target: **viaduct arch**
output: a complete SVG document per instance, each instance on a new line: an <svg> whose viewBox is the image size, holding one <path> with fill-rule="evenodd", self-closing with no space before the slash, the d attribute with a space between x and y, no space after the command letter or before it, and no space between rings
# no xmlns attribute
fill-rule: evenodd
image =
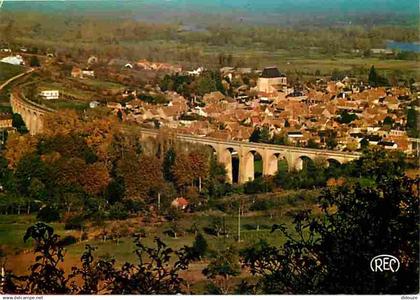
<svg viewBox="0 0 420 300"><path fill-rule="evenodd" d="M10 97L10 101L13 112L20 114L27 127L31 135L42 133L43 129L43 119L46 114L52 113L56 112L54 110L41 105L24 98L18 91L13 91Z"/></svg>

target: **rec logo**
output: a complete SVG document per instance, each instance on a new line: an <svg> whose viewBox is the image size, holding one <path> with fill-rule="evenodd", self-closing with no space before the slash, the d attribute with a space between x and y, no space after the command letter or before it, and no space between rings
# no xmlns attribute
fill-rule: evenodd
<svg viewBox="0 0 420 300"><path fill-rule="evenodd" d="M390 271L394 273L398 271L400 267L400 263L398 259L391 255L383 254L381 255L375 256L370 262L370 267L373 272L381 272Z"/></svg>

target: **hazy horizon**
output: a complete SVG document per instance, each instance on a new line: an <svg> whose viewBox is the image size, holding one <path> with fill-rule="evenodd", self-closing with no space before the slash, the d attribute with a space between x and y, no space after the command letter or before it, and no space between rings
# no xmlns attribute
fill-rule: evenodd
<svg viewBox="0 0 420 300"><path fill-rule="evenodd" d="M132 17L149 21L164 22L182 21L200 23L200 18L197 20L193 19L200 15L217 15L219 19L255 23L287 24L303 21L318 23L334 22L363 23L369 22L369 20L359 20L367 15L381 16L379 22L388 23L405 21L404 16L418 16L418 9L416 1L408 0L372 0L368 1L358 0L320 0L315 2L310 0L261 0L257 1L247 0L232 0L228 1L216 0L145 0L141 1L127 0L91 0L87 1L75 0L38 0L34 1L20 0L5 0L3 4L2 11L22 11L27 12L32 11L44 13L49 12L80 14L97 14L107 15L121 12L121 17ZM309 16L312 20L307 20L304 16ZM374 19L373 23L379 21Z"/></svg>

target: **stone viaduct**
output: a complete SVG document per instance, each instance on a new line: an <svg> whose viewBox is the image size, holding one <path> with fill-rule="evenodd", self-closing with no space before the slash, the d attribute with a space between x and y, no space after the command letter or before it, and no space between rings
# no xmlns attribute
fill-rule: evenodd
<svg viewBox="0 0 420 300"><path fill-rule="evenodd" d="M277 145L236 141L227 141L206 137L182 134L176 134L175 139L182 141L210 146L220 162L224 164L226 168L228 181L242 183L253 180L255 176L255 161L257 156L262 162L262 175L274 175L278 170L279 160L287 161L288 171L303 169L305 160L319 160L323 161L327 164L332 162L341 164L359 158L361 153L353 153L296 147ZM11 105L14 112L20 114L31 134L38 134L43 132L43 117L47 114L56 112L54 110L38 104L26 99L16 91L13 91L11 95ZM150 138L155 139L159 134L159 130L139 128L141 139L145 140ZM240 167L234 173L234 159Z"/></svg>
<svg viewBox="0 0 420 300"><path fill-rule="evenodd" d="M263 175L274 175L278 170L278 161L284 159L287 163L288 171L297 170L302 170L305 160L317 160L324 161L326 164L331 163L337 163L341 164L361 157L359 153L353 153L296 147L248 142L234 141L226 141L205 137L182 134L177 134L175 139L191 143L196 143L206 145L212 148L219 161L225 165L229 182L234 182L233 162L233 158L239 159L239 168L236 180L239 183L244 183L253 180L255 175L254 168L255 157L258 156L262 159L262 171ZM159 130L147 129L140 129L142 139L155 138L159 135Z"/></svg>
<svg viewBox="0 0 420 300"><path fill-rule="evenodd" d="M14 113L19 113L22 117L31 135L35 134L42 133L43 127L43 118L46 114L55 112L54 110L41 105L31 101L27 99L16 90L11 92L10 100L11 106Z"/></svg>

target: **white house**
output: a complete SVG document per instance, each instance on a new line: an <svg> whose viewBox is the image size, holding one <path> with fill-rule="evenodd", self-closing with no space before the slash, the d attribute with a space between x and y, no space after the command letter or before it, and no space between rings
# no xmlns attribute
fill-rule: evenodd
<svg viewBox="0 0 420 300"><path fill-rule="evenodd" d="M294 131L292 132L293 131L289 132L288 131L287 136L290 138L301 138L303 137L303 133L299 131Z"/></svg>
<svg viewBox="0 0 420 300"><path fill-rule="evenodd" d="M48 100L54 100L59 99L59 91L57 90L43 90L45 91L41 91L40 96Z"/></svg>
<svg viewBox="0 0 420 300"><path fill-rule="evenodd" d="M377 144L377 145L381 146L388 150L393 150L398 149L398 145L394 142L390 141L382 141Z"/></svg>
<svg viewBox="0 0 420 300"><path fill-rule="evenodd" d="M92 101L89 103L89 107L92 109L93 109L99 106L100 104L100 102L96 101Z"/></svg>
<svg viewBox="0 0 420 300"><path fill-rule="evenodd" d="M24 65L25 63L22 57L23 56L17 55L16 56L12 56L4 57L5 58L1 59L1 62L10 64L15 65Z"/></svg>
<svg viewBox="0 0 420 300"><path fill-rule="evenodd" d="M202 67L201 67L197 68L198 69L192 71L188 71L187 74L191 76L199 76L204 70L204 68Z"/></svg>
<svg viewBox="0 0 420 300"><path fill-rule="evenodd" d="M82 76L93 77L95 77L95 72L91 69L86 68L88 69L83 69L82 72Z"/></svg>
<svg viewBox="0 0 420 300"><path fill-rule="evenodd" d="M193 112L194 113L199 115L200 116L207 117L208 115L203 109L202 107L198 106L196 107L192 110Z"/></svg>

